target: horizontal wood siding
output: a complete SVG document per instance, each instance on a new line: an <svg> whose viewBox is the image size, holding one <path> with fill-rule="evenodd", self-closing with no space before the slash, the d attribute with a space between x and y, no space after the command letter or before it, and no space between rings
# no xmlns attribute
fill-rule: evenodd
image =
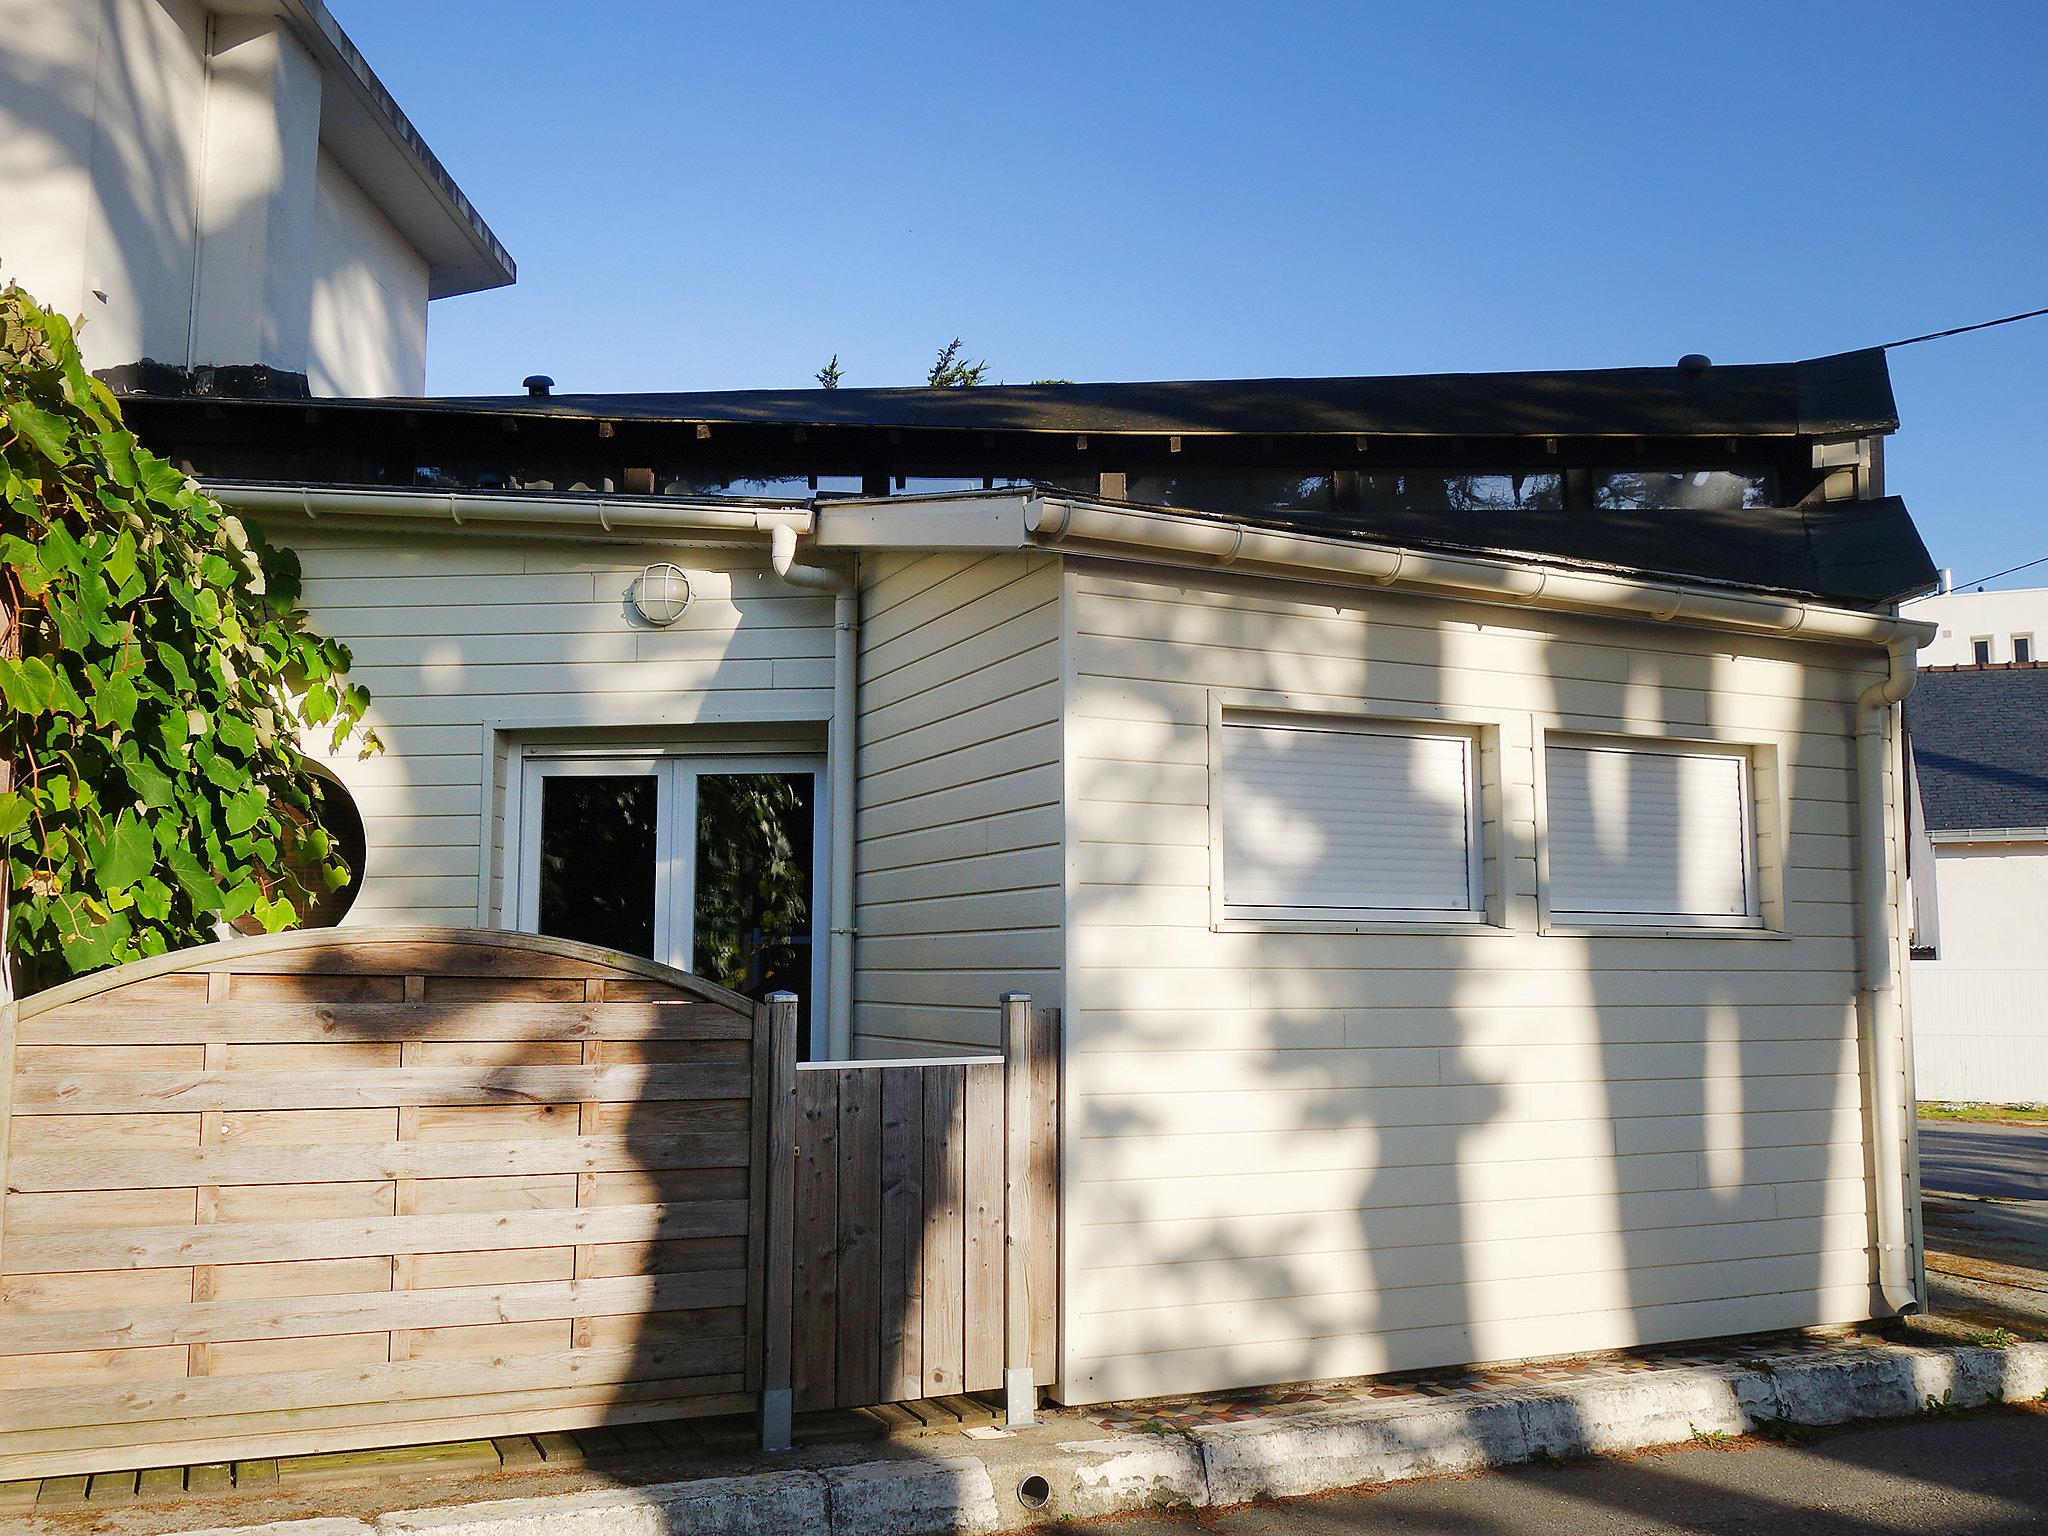
<svg viewBox="0 0 2048 1536"><path fill-rule="evenodd" d="M1006 991L1026 991L1041 1005L1058 1006L1061 955L1059 566L1049 557L1012 553L985 555L942 554L874 556L863 563L854 1012L856 1056L875 1057L1000 1047L992 1000Z"/></svg>
<svg viewBox="0 0 2048 1536"><path fill-rule="evenodd" d="M772 577L763 554L727 548L437 536L413 530L333 530L296 523L265 530L298 552L305 571L305 600L316 628L350 645L354 678L371 692L370 720L386 744L384 753L360 760L347 750L328 764L358 800L369 842L364 883L349 920L359 923L496 923L502 914L507 841L504 740L485 728L674 728L698 722L829 718L831 689L831 598L790 589ZM654 630L630 617L628 592L642 568L669 560L692 574L693 601L674 626Z"/></svg>
<svg viewBox="0 0 2048 1536"><path fill-rule="evenodd" d="M756 1016L745 1000L607 952L498 933L347 929L214 946L113 972L85 996L30 1000L8 1055L4 1222L0 1222L0 1478L55 1475L744 1410L758 1379L761 1156L756 1145Z"/></svg>
<svg viewBox="0 0 2048 1536"><path fill-rule="evenodd" d="M1067 984L1065 1398L1086 1401L1412 1368L1860 1318L1874 1311L1856 1012L1852 700L1882 666L1870 653L1383 594L1359 597L1253 579L1149 577L1082 561L1067 575L1073 646L1067 834L1073 873ZM1211 925L1209 785L1211 690L1314 708L1453 722L1482 732L1488 925L1465 932L1220 931ZM1715 737L1770 745L1788 826L1761 850L1762 873L1781 890L1782 935L1593 937L1539 929L1536 750L1541 729Z"/></svg>

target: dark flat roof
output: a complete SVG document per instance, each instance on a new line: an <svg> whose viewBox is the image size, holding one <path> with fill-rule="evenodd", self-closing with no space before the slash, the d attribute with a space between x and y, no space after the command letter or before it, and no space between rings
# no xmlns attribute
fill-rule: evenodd
<svg viewBox="0 0 2048 1536"><path fill-rule="evenodd" d="M1381 513L1223 514L1228 520L1469 552L1531 556L1676 578L1782 591L1861 608L1882 607L1933 588L1938 573L1901 498L1885 497L1780 508L1678 509L1489 510L1482 514L1424 511Z"/></svg>
<svg viewBox="0 0 2048 1536"><path fill-rule="evenodd" d="M1463 437L1631 436L1658 437L1851 436L1894 431L1899 423L1883 351L1872 349L1801 362L1715 366L1691 375L1675 367L1369 377L1008 385L961 388L859 388L425 398L326 402L407 410L629 421L1122 434L1364 434Z"/></svg>
<svg viewBox="0 0 2048 1536"><path fill-rule="evenodd" d="M1930 831L2048 827L2048 664L1926 668L1905 703L1926 823Z"/></svg>

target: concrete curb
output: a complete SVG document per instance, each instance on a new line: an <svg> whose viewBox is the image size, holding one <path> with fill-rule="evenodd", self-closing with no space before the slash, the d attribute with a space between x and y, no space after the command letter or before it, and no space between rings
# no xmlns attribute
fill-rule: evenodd
<svg viewBox="0 0 2048 1536"><path fill-rule="evenodd" d="M2018 1344L2005 1349L1880 1347L1820 1356L1764 1357L1730 1366L1663 1369L1454 1399L1372 1402L1160 1435L1130 1434L1049 1444L1039 1433L987 1442L973 1456L906 1458L391 1513L373 1520L316 1519L197 1532L191 1536L880 1536L935 1536L1022 1528L1036 1521L1172 1508L1211 1508L1554 1458L1637 1450L1786 1423L1824 1425L1909 1416L1929 1409L2040 1401L2048 1394L2048 1344ZM1041 1511L1026 1510L1013 1491L1031 1473L1046 1478L1052 1496Z"/></svg>

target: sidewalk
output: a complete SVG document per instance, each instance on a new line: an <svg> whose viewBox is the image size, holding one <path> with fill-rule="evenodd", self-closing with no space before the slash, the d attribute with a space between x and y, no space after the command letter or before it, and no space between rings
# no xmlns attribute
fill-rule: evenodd
<svg viewBox="0 0 2048 1536"><path fill-rule="evenodd" d="M835 1536L997 1531L1046 1521L1178 1508L1208 1509L1370 1484L1817 1425L2040 1400L2048 1393L2048 1346L1917 1348L1861 1337L1780 1336L1682 1353L1619 1355L1386 1382L1331 1383L1240 1398L1053 1413L1037 1428L1014 1433L964 1432L877 1444L810 1447L783 1458L730 1460L698 1477L625 1486L585 1476L579 1484L507 1497L518 1485L486 1478L437 1488L392 1465L375 1490L311 1489L261 1505L203 1500L161 1506L11 1511L2 1529L27 1533L109 1532L116 1536L231 1530L250 1536Z"/></svg>

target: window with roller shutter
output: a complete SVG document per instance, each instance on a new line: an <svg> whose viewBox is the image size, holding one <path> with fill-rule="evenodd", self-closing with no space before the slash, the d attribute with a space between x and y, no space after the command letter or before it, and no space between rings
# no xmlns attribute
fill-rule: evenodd
<svg viewBox="0 0 2048 1536"><path fill-rule="evenodd" d="M1482 920L1483 911L1474 736L1461 730L1278 714L1224 714L1216 785L1225 919L1375 919Z"/></svg>
<svg viewBox="0 0 2048 1536"><path fill-rule="evenodd" d="M1684 745L1550 742L1546 745L1548 904L1551 917L1571 922L1755 927L1761 922L1749 754Z"/></svg>

